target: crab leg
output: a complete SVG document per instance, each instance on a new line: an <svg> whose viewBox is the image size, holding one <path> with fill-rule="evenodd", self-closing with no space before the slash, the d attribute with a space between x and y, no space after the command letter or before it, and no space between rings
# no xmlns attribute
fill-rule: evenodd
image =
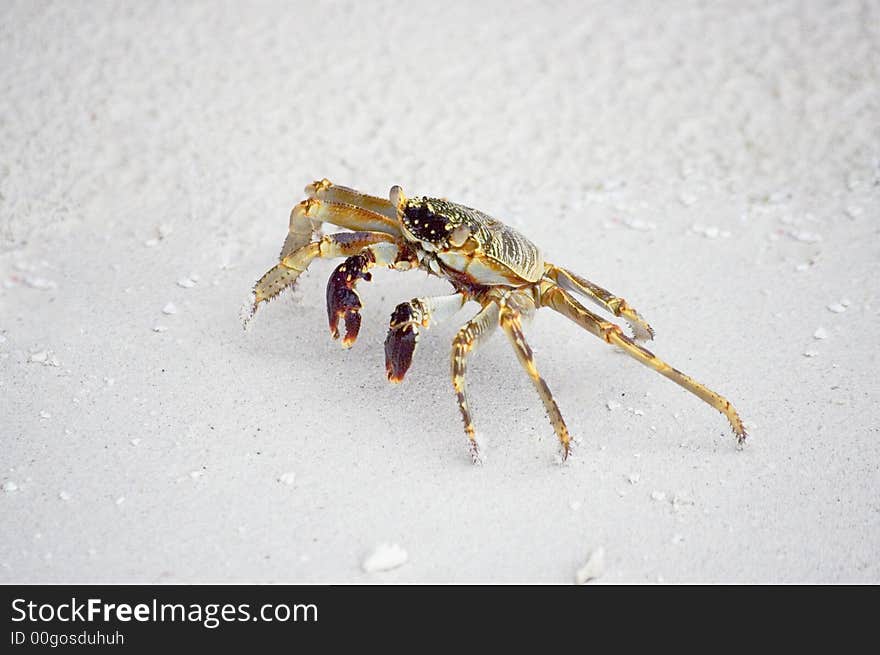
<svg viewBox="0 0 880 655"><path fill-rule="evenodd" d="M384 233L366 232L354 232L352 233L339 233L325 236L318 240L308 243L284 256L278 264L265 273L255 285L253 303L247 321L254 315L260 303L273 299L284 289L293 285L301 274L316 257L331 258L353 255L374 244L392 242L395 238Z"/></svg>
<svg viewBox="0 0 880 655"><path fill-rule="evenodd" d="M361 322L360 311L362 304L356 289L357 282L362 279L370 281L372 277L370 269L377 265L400 270L407 270L418 265L418 261L407 248L401 248L395 243L375 243L366 247L357 254L350 256L336 268L328 281L326 293L328 317L331 334L334 339L338 339L340 335L338 325L340 320L344 321L346 333L342 340L342 347L347 348L352 346L357 338Z"/></svg>
<svg viewBox="0 0 880 655"><path fill-rule="evenodd" d="M635 309L629 306L626 300L618 297L601 287L565 269L548 263L545 267L545 275L565 290L586 297L614 315L625 319L631 327L635 339L639 341L644 340L652 340L654 336L654 331Z"/></svg>
<svg viewBox="0 0 880 655"><path fill-rule="evenodd" d="M397 209L386 199L367 195L346 187L335 185L325 178L305 187L304 191L309 198L297 204L291 212L289 222L289 231L280 255L282 259L297 249L303 247L316 237L321 224L326 222L355 231L376 231L400 237L400 231L397 221Z"/></svg>
<svg viewBox="0 0 880 655"><path fill-rule="evenodd" d="M502 304L500 316L500 325L505 332L521 364L531 379L541 399L561 446L562 452L562 461L566 460L571 453L571 439L564 420L547 384L540 375L534 361L533 351L527 342L522 327L522 316L534 313L534 305L530 298L511 296ZM529 305L518 303L520 299Z"/></svg>
<svg viewBox="0 0 880 655"><path fill-rule="evenodd" d="M466 383L467 360L470 353L474 349L491 334L498 325L499 307L495 302L490 302L483 307L473 318L460 329L454 338L451 357L452 383L455 390L465 429L469 442L470 453L474 463L480 463L479 448L467 398Z"/></svg>
<svg viewBox="0 0 880 655"><path fill-rule="evenodd" d="M395 226L397 225L397 210L388 199L368 195L347 187L336 185L325 178L309 185L304 189L308 197L331 203L346 205L360 208L385 217Z"/></svg>
<svg viewBox="0 0 880 655"><path fill-rule="evenodd" d="M449 318L459 311L466 301L463 295L457 293L453 295L416 298L398 305L391 316L389 331L385 343L386 374L391 383L401 383L411 363L421 328L427 328L434 324L438 324Z"/></svg>
<svg viewBox="0 0 880 655"><path fill-rule="evenodd" d="M541 299L542 305L547 306L562 314L596 336L611 344L619 346L625 353L661 374L692 393L725 415L728 419L739 444L744 442L747 435L741 419L731 403L726 399L660 359L652 353L623 334L620 327L603 319L585 308L561 287L553 286L543 292Z"/></svg>
<svg viewBox="0 0 880 655"><path fill-rule="evenodd" d="M291 211L289 222L289 231L280 254L281 260L316 239L321 223L329 223L355 231L366 231L382 233L397 237L401 235L396 222L386 216L372 211L367 208L373 205L368 202L363 206L321 200L315 197L311 197L297 204ZM311 187L305 187L309 193Z"/></svg>

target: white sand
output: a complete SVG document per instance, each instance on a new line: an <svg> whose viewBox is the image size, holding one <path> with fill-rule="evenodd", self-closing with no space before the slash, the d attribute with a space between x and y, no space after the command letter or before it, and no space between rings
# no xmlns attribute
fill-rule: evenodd
<svg viewBox="0 0 880 655"><path fill-rule="evenodd" d="M0 582L572 582L587 554L603 548L601 582L880 582L880 444L877 373L880 188L880 9L876 2L608 2L541 5L291 3L55 3L6 1L0 35ZM739 453L723 417L702 402L549 311L540 313L528 332L539 364L580 444L574 461L557 466L555 439L535 393L503 338L495 338L473 359L470 386L477 425L489 444L485 467L471 466L447 372L453 323L427 333L404 385L385 383L382 345L390 312L403 299L448 288L437 279L383 272L362 287L364 326L356 347L344 352L328 336L323 296L330 263L317 263L296 292L261 310L248 334L241 330L238 311L252 284L274 261L303 185L323 176L380 195L396 183L412 194L443 195L506 219L544 247L548 256L624 296L652 321L657 354L732 399L752 429L749 445ZM364 573L363 556L387 541L407 550L407 565L384 573Z"/></svg>

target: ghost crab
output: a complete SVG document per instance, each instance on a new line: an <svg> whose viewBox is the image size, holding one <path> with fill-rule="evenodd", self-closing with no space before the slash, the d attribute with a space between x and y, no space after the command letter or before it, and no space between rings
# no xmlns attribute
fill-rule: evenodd
<svg viewBox="0 0 880 655"><path fill-rule="evenodd" d="M331 335L340 338L339 322L344 323L343 348L352 346L360 330L362 305L356 289L359 280L371 280L370 269L378 265L402 271L418 268L447 279L455 289L452 295L416 298L398 305L392 314L384 348L388 381L400 383L409 369L421 331L454 315L469 299L477 302L482 308L459 330L452 343L451 373L473 462L480 462L479 446L469 407L465 378L469 355L496 327L502 329L539 394L560 443L563 462L571 454L571 436L547 384L539 374L523 331L523 322L542 306L555 310L599 338L675 382L727 416L739 445L747 438L743 423L729 401L655 356L637 342L654 338L652 327L625 300L563 268L545 261L539 249L521 233L479 211L436 197L407 198L399 186L393 186L387 199L366 195L323 179L305 187L307 198L293 208L279 263L263 275L255 286L249 321L261 303L271 300L293 284L315 258L347 258L333 271L327 286L327 308ZM574 296L584 297L630 325L634 338L627 337L619 326L586 309ZM323 222L351 230L320 237Z"/></svg>

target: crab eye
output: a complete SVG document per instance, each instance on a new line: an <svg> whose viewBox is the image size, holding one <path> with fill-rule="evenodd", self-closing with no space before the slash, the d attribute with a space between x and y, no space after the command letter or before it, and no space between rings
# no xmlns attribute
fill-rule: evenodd
<svg viewBox="0 0 880 655"><path fill-rule="evenodd" d="M403 192L402 188L398 185L394 185L390 190L389 194L389 198L391 203L395 208L399 208L406 203L406 197Z"/></svg>
<svg viewBox="0 0 880 655"><path fill-rule="evenodd" d="M446 239L449 233L447 226L449 222L446 217L434 213L424 204L410 204L404 208L403 218L407 228L417 239L432 243L438 243Z"/></svg>

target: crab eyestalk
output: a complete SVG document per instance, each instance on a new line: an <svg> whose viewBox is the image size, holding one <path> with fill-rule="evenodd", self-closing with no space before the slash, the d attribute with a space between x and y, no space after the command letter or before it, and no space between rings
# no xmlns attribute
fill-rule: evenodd
<svg viewBox="0 0 880 655"><path fill-rule="evenodd" d="M403 191L402 187L398 185L394 185L389 192L389 200L392 206L394 207L398 214L402 211L406 204L407 198Z"/></svg>
<svg viewBox="0 0 880 655"><path fill-rule="evenodd" d="M390 327L385 343L386 372L388 380L393 383L401 383L411 364L413 355L417 344L419 333L419 326L423 325L424 315L420 308L412 302L406 302L398 305L391 316Z"/></svg>
<svg viewBox="0 0 880 655"><path fill-rule="evenodd" d="M346 334L342 339L342 346L349 349L357 339L361 323L360 311L362 304L355 287L359 279L370 281L371 275L368 271L370 264L366 255L361 254L350 257L335 269L328 282L327 289L327 306L329 325L331 334L334 339L339 339L340 335L339 326L339 320L344 321Z"/></svg>

